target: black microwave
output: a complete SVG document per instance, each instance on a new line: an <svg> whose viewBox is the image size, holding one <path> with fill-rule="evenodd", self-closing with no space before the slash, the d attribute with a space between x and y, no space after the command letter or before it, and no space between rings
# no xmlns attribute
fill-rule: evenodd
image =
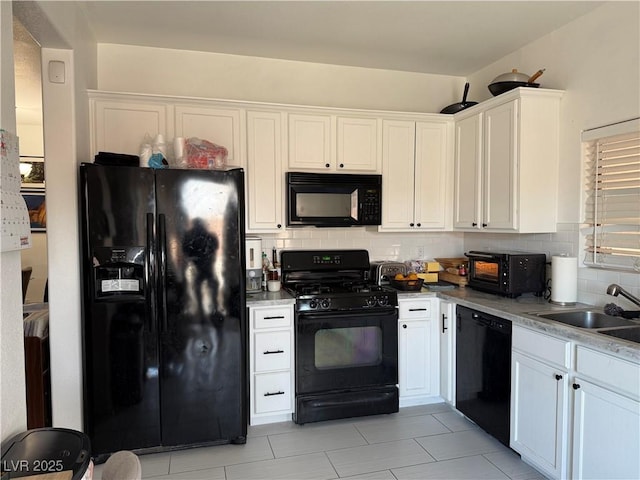
<svg viewBox="0 0 640 480"><path fill-rule="evenodd" d="M328 227L341 227L375 225L381 225L381 205L382 179L381 175L339 174L287 172L286 176L287 190L287 226L292 227L305 226Z"/></svg>
<svg viewBox="0 0 640 480"><path fill-rule="evenodd" d="M516 251L488 252L478 251L471 251L464 254L469 258L468 277L468 286L474 289L513 298L525 293L532 293L540 296L545 292L546 262L546 253L531 253Z"/></svg>

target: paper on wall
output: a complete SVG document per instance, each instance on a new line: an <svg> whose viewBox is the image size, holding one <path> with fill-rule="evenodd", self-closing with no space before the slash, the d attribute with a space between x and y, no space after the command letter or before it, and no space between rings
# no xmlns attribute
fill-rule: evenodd
<svg viewBox="0 0 640 480"><path fill-rule="evenodd" d="M30 221L27 207L20 191L21 180L19 166L18 136L5 130L0 130L0 212L1 224L0 251L4 252L18 250L31 247Z"/></svg>

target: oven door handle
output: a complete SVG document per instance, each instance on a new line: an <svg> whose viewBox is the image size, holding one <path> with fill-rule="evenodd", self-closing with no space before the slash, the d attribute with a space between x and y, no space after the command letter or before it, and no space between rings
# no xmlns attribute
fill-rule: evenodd
<svg viewBox="0 0 640 480"><path fill-rule="evenodd" d="M470 258L477 257L493 259L495 258L495 255L489 254L475 253L467 252L469 253L464 253L465 256Z"/></svg>
<svg viewBox="0 0 640 480"><path fill-rule="evenodd" d="M347 316L350 318L359 318L375 316L394 316L397 318L398 314L397 309L391 310L358 312L354 311L344 311L320 313L308 313L300 314L298 318L305 320L321 320L330 317L337 317Z"/></svg>

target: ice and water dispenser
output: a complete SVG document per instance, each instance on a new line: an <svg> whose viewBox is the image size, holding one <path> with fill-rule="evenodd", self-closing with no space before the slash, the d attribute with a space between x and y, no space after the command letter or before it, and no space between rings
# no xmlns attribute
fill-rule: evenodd
<svg viewBox="0 0 640 480"><path fill-rule="evenodd" d="M95 291L95 298L100 299L137 296L144 297L145 280L144 275L145 266L144 262L145 256L145 246L133 246L131 247L96 247L93 251L93 264Z"/></svg>
<svg viewBox="0 0 640 480"><path fill-rule="evenodd" d="M262 240L258 237L246 237L246 250L245 254L246 258L246 292L260 292L262 287Z"/></svg>

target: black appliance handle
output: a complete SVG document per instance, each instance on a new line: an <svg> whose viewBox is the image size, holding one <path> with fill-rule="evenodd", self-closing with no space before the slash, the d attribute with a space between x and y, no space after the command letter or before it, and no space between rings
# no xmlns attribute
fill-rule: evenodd
<svg viewBox="0 0 640 480"><path fill-rule="evenodd" d="M162 332L166 332L168 327L167 324L167 309L166 286L166 276L167 272L166 265L166 219L165 214L159 214L158 223L158 235L160 264L159 281L158 280L159 290L158 294L162 311L161 313L162 325Z"/></svg>
<svg viewBox="0 0 640 480"><path fill-rule="evenodd" d="M442 316L442 333L444 334L448 328L446 326L447 314L443 313Z"/></svg>
<svg viewBox="0 0 640 480"><path fill-rule="evenodd" d="M297 318L304 320L320 320L325 319L329 316L333 317L346 315L350 319L375 316L394 316L397 318L398 314L396 309L389 309L387 310L371 310L363 312L350 310L351 311L335 311L319 313L300 313Z"/></svg>
<svg viewBox="0 0 640 480"><path fill-rule="evenodd" d="M147 304L147 308L150 313L148 317L148 329L151 333L155 331L156 308L155 296L152 292L151 285L153 285L153 281L155 270L152 266L154 257L152 250L153 246L152 242L154 230L154 213L146 213L146 257L145 261L146 265L145 272L145 287L147 290L145 297Z"/></svg>
<svg viewBox="0 0 640 480"><path fill-rule="evenodd" d="M496 259L496 255L479 253L480 252L469 252L464 254L465 256L470 258L473 257L480 257L485 258Z"/></svg>
<svg viewBox="0 0 640 480"><path fill-rule="evenodd" d="M472 313L472 319L475 320L478 325L483 326L490 327L491 325L491 320L487 319L476 313Z"/></svg>

